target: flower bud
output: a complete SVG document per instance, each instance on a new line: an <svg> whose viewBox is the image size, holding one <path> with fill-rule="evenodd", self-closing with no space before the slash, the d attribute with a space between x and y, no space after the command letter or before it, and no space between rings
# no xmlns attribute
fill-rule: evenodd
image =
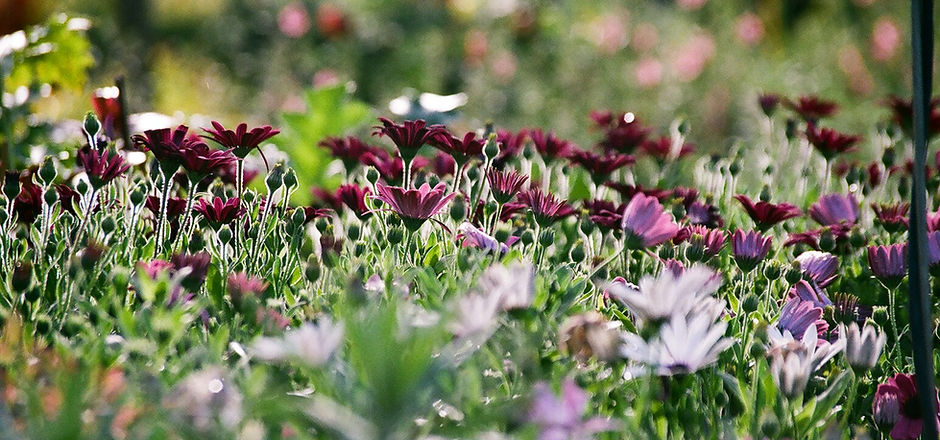
<svg viewBox="0 0 940 440"><path fill-rule="evenodd" d="M491 160L498 156L500 152L500 149L497 141L496 140L496 134L494 133L489 136L486 142L484 148L484 153L487 159Z"/></svg>
<svg viewBox="0 0 940 440"><path fill-rule="evenodd" d="M676 250L674 246L664 245L660 247L658 253L659 257L665 260L674 259L676 255Z"/></svg>
<svg viewBox="0 0 940 440"><path fill-rule="evenodd" d="M106 235L112 233L116 228L116 224L114 218L109 215L102 220L101 225L102 230Z"/></svg>
<svg viewBox="0 0 940 440"><path fill-rule="evenodd" d="M48 188L43 195L43 199L46 205L49 206L53 205L57 201L58 197L57 191L53 188Z"/></svg>
<svg viewBox="0 0 940 440"><path fill-rule="evenodd" d="M889 169L896 164L896 150L892 145L891 147L886 148L882 156L882 162L885 166L886 169Z"/></svg>
<svg viewBox="0 0 940 440"><path fill-rule="evenodd" d="M32 272L33 272L31 263L27 261L19 261L14 266L11 276L11 285L14 291L22 293L29 288L32 280Z"/></svg>
<svg viewBox="0 0 940 440"><path fill-rule="evenodd" d="M463 221L466 217L466 207L463 195L459 194L453 198L449 210L449 216L455 223L459 223Z"/></svg>
<svg viewBox="0 0 940 440"><path fill-rule="evenodd" d="M771 194L769 185L764 185L759 195L759 200L765 202L769 202L771 199Z"/></svg>
<svg viewBox="0 0 940 440"><path fill-rule="evenodd" d="M868 242L868 240L864 232L860 230L856 229L851 234L849 237L849 241L852 247L856 248L860 248L866 246Z"/></svg>
<svg viewBox="0 0 940 440"><path fill-rule="evenodd" d="M471 181L475 181L479 178L480 174L480 172L478 168L474 167L470 167L466 172L466 174L467 178Z"/></svg>
<svg viewBox="0 0 940 440"><path fill-rule="evenodd" d="M769 438L776 438L780 431L780 426L777 420L772 418L768 418L762 422L760 428L762 433L764 437Z"/></svg>
<svg viewBox="0 0 940 440"><path fill-rule="evenodd" d="M681 203L677 203L672 206L672 210L671 210L674 217L674 218L679 219L684 218L686 214L686 210L684 205Z"/></svg>
<svg viewBox="0 0 940 440"><path fill-rule="evenodd" d="M821 249L825 251L830 252L834 251L836 247L836 241L834 236L830 230L826 229L821 233L819 240L819 245Z"/></svg>
<svg viewBox="0 0 940 440"><path fill-rule="evenodd" d="M580 263L584 261L586 255L585 250L583 243L579 240L574 247L570 250L569 256L574 263Z"/></svg>
<svg viewBox="0 0 940 440"><path fill-rule="evenodd" d="M278 189L283 185L284 167L282 163L277 163L269 173L265 180L265 184L267 189L269 193L272 193Z"/></svg>
<svg viewBox="0 0 940 440"><path fill-rule="evenodd" d="M378 181L380 177L380 173L373 167L370 166L367 170L366 173L366 179L373 185L375 185L377 181Z"/></svg>
<svg viewBox="0 0 940 440"><path fill-rule="evenodd" d="M18 195L20 191L19 172L15 171L7 171L5 177L3 189L3 194L5 195L8 202L14 200Z"/></svg>
<svg viewBox="0 0 940 440"><path fill-rule="evenodd" d="M782 267L779 262L775 260L771 260L764 267L763 273L765 277L769 280L775 280L779 279L783 271Z"/></svg>
<svg viewBox="0 0 940 440"><path fill-rule="evenodd" d="M217 236L223 244L228 244L231 240L233 235L231 230L228 225L223 225L217 232Z"/></svg>
<svg viewBox="0 0 940 440"><path fill-rule="evenodd" d="M326 230L329 225L330 227L329 221L325 218L322 217L318 219L317 220L315 224L317 230L322 234Z"/></svg>
<svg viewBox="0 0 940 440"><path fill-rule="evenodd" d="M741 170L741 165L739 161L735 160L729 166L729 173L733 176L737 176Z"/></svg>
<svg viewBox="0 0 940 440"><path fill-rule="evenodd" d="M193 231L188 244L188 248L189 252L193 254L197 253L201 251L205 248L205 244L204 235L201 229L197 229L193 230Z"/></svg>
<svg viewBox="0 0 940 440"><path fill-rule="evenodd" d="M100 130L101 125L94 113L89 111L85 114L83 122L83 130L86 136L91 140L93 140ZM96 148L97 146L93 144L89 144L92 148Z"/></svg>
<svg viewBox="0 0 940 440"><path fill-rule="evenodd" d="M759 304L759 300L756 295L755 296L753 293L746 295L742 302L742 310L746 313L752 313L756 311Z"/></svg>
<svg viewBox="0 0 940 440"><path fill-rule="evenodd" d="M797 138L798 130L797 121L792 118L788 118L785 122L785 135L788 141L791 142Z"/></svg>
<svg viewBox="0 0 940 440"><path fill-rule="evenodd" d="M698 261L702 261L705 257L705 247L704 239L701 235L695 234L689 239L689 246L686 248L685 255L688 260L693 262Z"/></svg>
<svg viewBox="0 0 940 440"><path fill-rule="evenodd" d="M298 183L296 173L293 168L288 168L288 169L283 178L283 182L288 191L292 190L293 188L297 187Z"/></svg>
<svg viewBox="0 0 940 440"><path fill-rule="evenodd" d="M308 258L304 270L304 274L306 278L309 282L314 283L318 281L321 275L321 268L319 263L316 259L314 255L311 254Z"/></svg>
<svg viewBox="0 0 940 440"><path fill-rule="evenodd" d="M787 269L784 275L786 281L791 285L793 285L797 283L801 280L803 276L802 272L800 268L799 262L794 261L792 265Z"/></svg>
<svg viewBox="0 0 940 440"><path fill-rule="evenodd" d="M401 243L404 237L404 230L400 227L395 227L389 228L388 232L387 237L388 242L394 245Z"/></svg>
<svg viewBox="0 0 940 440"><path fill-rule="evenodd" d="M581 232L588 236L592 234L596 228L595 223L591 221L585 216L579 224L579 229L580 227Z"/></svg>
<svg viewBox="0 0 940 440"><path fill-rule="evenodd" d="M520 241L526 246L532 245L534 242L534 232L531 230L525 230L522 234L520 238Z"/></svg>
<svg viewBox="0 0 940 440"><path fill-rule="evenodd" d="M539 238L539 244L543 247L548 247L553 244L555 239L555 235L554 231L550 229L546 229L541 232Z"/></svg>
<svg viewBox="0 0 940 440"><path fill-rule="evenodd" d="M295 208L292 213L291 217L291 221L294 227L299 227L303 225L306 220L306 214L303 208Z"/></svg>
<svg viewBox="0 0 940 440"><path fill-rule="evenodd" d="M866 372L876 365L886 341L886 333L881 331L871 325L866 324L861 330L856 322L851 322L848 327L844 326L840 327L840 334L844 335L846 339L845 354L846 359L849 364L857 373Z"/></svg>
<svg viewBox="0 0 940 440"><path fill-rule="evenodd" d="M76 191L80 194L85 195L88 193L89 187L86 181L84 180L80 180L76 185Z"/></svg>
<svg viewBox="0 0 940 440"><path fill-rule="evenodd" d="M39 169L38 176L40 180L44 185L48 186L53 183L57 176L57 170L51 156L46 156L42 164Z"/></svg>
<svg viewBox="0 0 940 440"><path fill-rule="evenodd" d="M361 235L361 229L359 225L355 223L352 224L347 227L347 238L351 241L358 241Z"/></svg>
<svg viewBox="0 0 940 440"><path fill-rule="evenodd" d="M35 330L37 334L43 336L48 335L52 327L52 322L51 318L47 315L43 314L36 318L34 325Z"/></svg>

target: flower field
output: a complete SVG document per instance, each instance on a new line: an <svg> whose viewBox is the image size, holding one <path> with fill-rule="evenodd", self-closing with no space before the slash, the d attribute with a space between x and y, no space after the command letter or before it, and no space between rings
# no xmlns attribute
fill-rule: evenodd
<svg viewBox="0 0 940 440"><path fill-rule="evenodd" d="M896 96L874 99L852 113L878 114L878 124L859 134L843 129L845 105L817 94L756 93L739 112L753 115L725 152L696 146L697 130L681 118L665 123L625 109L597 109L576 120L588 140L572 141L548 126L509 127L428 110L424 118L383 113L357 100L349 86L328 86L306 92L307 113L287 113L282 124L175 123L151 114L127 115L124 83L95 91L84 119L42 127L43 135L14 135L40 129L30 101L41 87L2 96L3 179L0 200L0 439L539 439L918 439L925 425L940 425L940 417L919 400L938 391L918 388L913 353L920 337L908 298L912 185L916 172L926 172L930 339L939 344L936 315L940 294L940 152L932 145L926 170L915 169L914 101ZM19 42L14 33L0 39L0 78L13 81L37 43L74 27L64 20ZM933 100L926 127L930 140L940 133L940 100Z"/></svg>

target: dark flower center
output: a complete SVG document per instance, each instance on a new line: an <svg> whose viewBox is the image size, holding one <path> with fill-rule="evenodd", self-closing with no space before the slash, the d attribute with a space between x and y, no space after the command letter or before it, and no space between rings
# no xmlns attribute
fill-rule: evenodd
<svg viewBox="0 0 940 440"><path fill-rule="evenodd" d="M902 403L901 408L901 414L907 418L916 420L922 418L922 411L917 393L915 393Z"/></svg>

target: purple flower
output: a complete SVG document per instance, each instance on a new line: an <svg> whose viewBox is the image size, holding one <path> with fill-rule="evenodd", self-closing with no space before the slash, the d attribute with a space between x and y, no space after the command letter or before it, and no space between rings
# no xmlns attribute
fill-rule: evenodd
<svg viewBox="0 0 940 440"><path fill-rule="evenodd" d="M743 271L747 272L751 270L767 256L772 242L772 237L763 235L755 231L744 231L738 228L731 237L732 253L737 264Z"/></svg>
<svg viewBox="0 0 940 440"><path fill-rule="evenodd" d="M608 200L596 199L594 200L586 200L583 205L588 211L589 219L598 226L605 232L621 228L622 214L626 206L623 204L618 205Z"/></svg>
<svg viewBox="0 0 940 440"><path fill-rule="evenodd" d="M487 234L483 231L470 223L464 222L458 228L458 238L463 240L462 245L465 247L475 247L492 253L501 254L508 252L509 247L517 241L519 237L510 237L506 243L501 243L495 238Z"/></svg>
<svg viewBox="0 0 940 440"><path fill-rule="evenodd" d="M845 223L853 224L857 222L859 215L859 209L857 199L851 194L846 195L840 194L829 194L821 197L810 208L808 212L811 218L823 226L830 226Z"/></svg>
<svg viewBox="0 0 940 440"><path fill-rule="evenodd" d="M353 136L343 138L333 137L329 137L319 142L318 146L329 149L334 157L341 159L345 166L347 173L353 171L358 164L360 164L364 155L375 150L375 148L367 144L358 138Z"/></svg>
<svg viewBox="0 0 940 440"><path fill-rule="evenodd" d="M758 229L764 231L785 220L802 215L802 211L792 204L786 203L775 204L763 201L759 201L755 203L742 193L733 197L739 201L753 221L757 224Z"/></svg>
<svg viewBox="0 0 940 440"><path fill-rule="evenodd" d="M801 280L792 286L787 295L787 299L799 298L804 301L808 301L812 303L816 306L822 308L833 305L833 303L828 297L825 291L816 284L805 280Z"/></svg>
<svg viewBox="0 0 940 440"><path fill-rule="evenodd" d="M168 175L175 171L180 166L182 159L182 151L200 145L207 147L204 142L197 137L188 135L188 126L180 125L172 131L168 128L153 130L148 130L143 133L133 136L133 143L137 146L151 152L160 164L164 174Z"/></svg>
<svg viewBox="0 0 940 440"><path fill-rule="evenodd" d="M528 176L523 175L513 170L511 171L501 172L491 167L487 172L486 176L492 194L497 203L504 204L508 202L519 193L524 184L528 180Z"/></svg>
<svg viewBox="0 0 940 440"><path fill-rule="evenodd" d="M935 276L940 276L940 231L935 231L928 234L927 238L928 252L928 259L931 272Z"/></svg>
<svg viewBox="0 0 940 440"><path fill-rule="evenodd" d="M813 123L809 123L806 130L806 137L810 144L818 150L827 160L832 160L836 155L857 151L857 145L861 138L860 136L852 135L847 135L828 128L819 128Z"/></svg>
<svg viewBox="0 0 940 440"><path fill-rule="evenodd" d="M940 419L936 414L932 416L924 414L919 402L918 392L916 385L916 376L902 373L897 373L885 382L877 386L872 409L874 422L886 428L891 427L890 435L893 440L914 440L921 436L925 419L929 417L935 423L940 424ZM933 393L936 399L936 389Z"/></svg>
<svg viewBox="0 0 940 440"><path fill-rule="evenodd" d="M899 232L908 228L909 220L908 215L910 203L880 204L874 204L873 202L872 207L876 215L876 222L880 224L889 232Z"/></svg>
<svg viewBox="0 0 940 440"><path fill-rule="evenodd" d="M787 330L796 339L801 339L806 331L810 326L819 322L826 323L821 318L823 313L823 309L817 306L811 301L805 301L799 298L793 298L786 301L780 312L780 316L777 323L777 327L782 331ZM824 326L828 329L828 323ZM819 327L816 332L820 332Z"/></svg>
<svg viewBox="0 0 940 440"><path fill-rule="evenodd" d="M568 158L575 147L571 142L558 138L551 132L545 133L540 129L528 130L530 140L532 140L536 150L546 162L550 162L556 159L561 159Z"/></svg>
<svg viewBox="0 0 940 440"><path fill-rule="evenodd" d="M588 406L589 396L577 386L573 379L568 378L562 383L562 393L560 397L555 395L548 384L544 382L537 383L534 387L532 400L528 413L528 421L535 424L539 427L539 440L548 440L585 439L592 438L592 434L616 429L616 424L606 419L597 416L583 421L583 415Z"/></svg>
<svg viewBox="0 0 940 440"><path fill-rule="evenodd" d="M102 187L111 181L127 171L130 167L121 155L114 151L106 150L102 152L87 146L78 151L77 161L84 169L93 188L98 189Z"/></svg>
<svg viewBox="0 0 940 440"><path fill-rule="evenodd" d="M695 151L695 145L688 143L684 143L681 145L674 145L674 140L667 135L656 140L645 140L639 147L642 152L661 161L670 160L674 160L690 154Z"/></svg>
<svg viewBox="0 0 940 440"><path fill-rule="evenodd" d="M673 238L679 232L679 227L673 220L671 214L664 212L663 207L656 198L638 193L633 197L624 210L621 227L627 235L627 245L634 249L655 246Z"/></svg>
<svg viewBox="0 0 940 440"><path fill-rule="evenodd" d="M762 111L767 117L771 117L780 103L781 99L779 95L771 93L766 93L758 96L758 103Z"/></svg>
<svg viewBox="0 0 940 440"><path fill-rule="evenodd" d="M564 201L557 198L553 194L544 192L540 189L531 189L519 193L518 196L519 201L529 207L533 212L536 223L543 227L547 227L559 220L570 215L575 214L573 208Z"/></svg>
<svg viewBox="0 0 940 440"><path fill-rule="evenodd" d="M239 198L232 198L224 200L220 197L214 197L211 202L207 202L206 199L200 199L198 204L193 209L198 212L201 213L213 228L217 229L224 224L230 224L239 218L246 212L246 208L241 206Z"/></svg>
<svg viewBox="0 0 940 440"><path fill-rule="evenodd" d="M695 249L694 254L698 254L700 250L702 256L701 260L705 261L717 255L725 244L728 235L723 231L719 229L710 229L704 226L696 225L682 227L673 239L673 243L680 244L685 241L689 241L691 249Z"/></svg>
<svg viewBox="0 0 940 440"><path fill-rule="evenodd" d="M210 174L219 174L225 169L233 164L236 159L228 150L213 150L204 144L195 144L191 147L180 151L180 163L185 171L191 185L194 185Z"/></svg>
<svg viewBox="0 0 940 440"><path fill-rule="evenodd" d="M237 272L229 275L226 287L233 304L238 308L240 308L245 297L258 295L264 292L269 284L262 279L253 277L243 272Z"/></svg>
<svg viewBox="0 0 940 440"><path fill-rule="evenodd" d="M832 283L838 275L837 273L838 267L838 261L837 257L827 252L813 251L806 251L799 255L795 260L799 265L801 271L805 274L820 287L825 287Z"/></svg>
<svg viewBox="0 0 940 440"><path fill-rule="evenodd" d="M213 129L204 128L202 129L210 135L202 137L213 140L225 148L229 149L237 158L244 159L253 150L257 148L260 152L260 144L266 140L280 133L278 130L266 125L248 130L247 124L243 123L239 124L234 131L225 128L218 121L211 121Z"/></svg>
<svg viewBox="0 0 940 440"><path fill-rule="evenodd" d="M189 273L182 278L181 285L188 290L194 292L200 289L205 281L211 257L209 253L205 252L200 252L193 254L177 254L170 259L173 266L173 273L178 272L188 267Z"/></svg>
<svg viewBox="0 0 940 440"><path fill-rule="evenodd" d="M303 223L306 224L318 218L322 218L329 217L333 212L333 210L328 208L318 208L311 206L304 206L297 209L301 209L304 213L304 219Z"/></svg>
<svg viewBox="0 0 940 440"><path fill-rule="evenodd" d="M908 246L906 242L888 245L869 246L867 255L870 269L876 278L885 283L886 287L892 288L896 288L907 273L907 250Z"/></svg>
<svg viewBox="0 0 940 440"><path fill-rule="evenodd" d="M438 213L456 194L445 194L446 186L443 182L432 188L426 182L419 189L405 189L401 187L386 186L380 183L376 185L377 194L374 198L388 204L392 210L402 219L406 227L412 230L417 230L427 220Z"/></svg>
<svg viewBox="0 0 940 440"><path fill-rule="evenodd" d="M501 129L497 131L497 141L500 147L500 152L494 160L494 164L497 168L501 168L510 159L517 156L522 150L528 135L527 130L521 130L514 134L507 130Z"/></svg>

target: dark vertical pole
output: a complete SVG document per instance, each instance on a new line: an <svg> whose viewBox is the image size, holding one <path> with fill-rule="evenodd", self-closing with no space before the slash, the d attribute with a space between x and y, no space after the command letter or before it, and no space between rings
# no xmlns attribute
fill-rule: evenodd
<svg viewBox="0 0 940 440"><path fill-rule="evenodd" d="M935 420L937 412L935 401L932 342L933 324L929 294L928 265L926 234L926 192L925 181L928 105L931 95L933 56L933 0L912 0L912 38L913 60L914 165L909 236L909 289L910 320L917 387L924 420L922 438L926 440L936 440L938 434Z"/></svg>

